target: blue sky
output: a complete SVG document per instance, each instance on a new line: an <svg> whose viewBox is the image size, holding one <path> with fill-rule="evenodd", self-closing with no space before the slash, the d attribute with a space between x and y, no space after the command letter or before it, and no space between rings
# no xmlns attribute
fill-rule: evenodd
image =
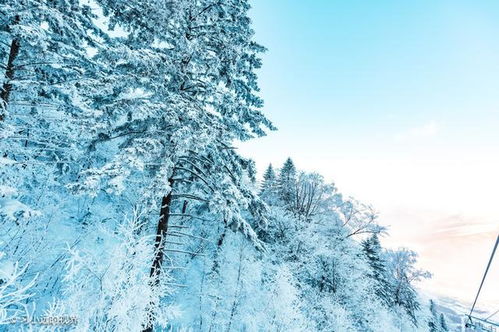
<svg viewBox="0 0 499 332"><path fill-rule="evenodd" d="M388 245L413 247L421 252L421 264L435 272L434 280L424 285L428 290L457 296L465 300L472 297L499 226L498 203L499 173L499 1L315 1L253 0L251 13L257 40L268 48L259 76L266 113L279 129L266 137L242 144L241 152L254 158L261 170L270 162L278 166L290 155L300 168L319 172L338 185L341 191L372 204L380 211L383 222L391 226L391 237L386 240ZM472 261L472 273L460 263L464 259ZM499 267L493 277L499 281ZM499 290L498 286L487 293Z"/></svg>

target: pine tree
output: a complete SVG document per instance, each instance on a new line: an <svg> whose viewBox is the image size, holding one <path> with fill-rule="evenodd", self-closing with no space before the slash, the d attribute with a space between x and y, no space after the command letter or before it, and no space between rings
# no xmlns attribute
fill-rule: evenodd
<svg viewBox="0 0 499 332"><path fill-rule="evenodd" d="M45 310L44 292L51 291L51 296L57 297L61 291L64 261L53 257L62 257L68 243L73 243L76 234L83 234L82 226L86 221L81 212L91 214L78 198L70 197L66 185L77 178L77 173L87 166L87 156L83 147L92 135L92 128L86 116L91 100L86 97L88 86L92 87L93 74L102 67L89 52L89 48L98 51L105 44L106 36L94 23L95 16L89 6L75 0L46 1L42 0L0 0L0 28L1 68L5 68L0 86L0 147L3 162L0 168L0 188L11 187L7 200L20 208L15 214L21 217L11 220L0 218L9 234L5 249L15 254L13 260L27 266L27 275L34 275L41 271L47 271L37 278L33 288L38 310ZM29 222L19 222L29 218Z"/></svg>
<svg viewBox="0 0 499 332"><path fill-rule="evenodd" d="M100 123L111 124L102 128L94 145L96 153L109 150L109 146L119 144L120 148L112 155L103 155L104 164L89 170L85 177L96 180L86 183L97 184L92 191L103 189L119 195L147 174L148 181L135 189L136 195L146 206L152 207L148 215L155 230L157 254L152 261L151 273L159 277L163 259L164 237L168 234L170 217L177 202L187 200L192 208L209 211L218 216L217 220L226 227L242 232L258 246L256 235L252 227L242 216L243 207L259 215L263 206L245 185L250 164L235 154L231 145L235 139L244 140L263 135L266 128L274 128L261 112L262 101L257 95L258 88L254 71L262 65L258 54L265 49L252 40L253 33L247 14L249 7L246 1L182 1L165 3L153 0L145 1L117 1L99 0L111 17L110 22L124 27L129 34L123 41L122 47L103 52L101 56L108 61L110 69L106 78L111 89L103 89L97 106L103 110ZM152 324L144 330L152 330Z"/></svg>
<svg viewBox="0 0 499 332"><path fill-rule="evenodd" d="M438 317L437 312L434 301L430 299L430 304L429 308L431 315L429 322L428 320L429 331L432 332L437 332L439 331L438 326Z"/></svg>
<svg viewBox="0 0 499 332"><path fill-rule="evenodd" d="M263 176L263 181L261 187L261 192L268 190L274 189L276 184L276 175L274 170L272 166L272 164L269 164Z"/></svg>
<svg viewBox="0 0 499 332"><path fill-rule="evenodd" d="M377 234L373 234L373 235L362 242L363 251L367 258L371 268L371 272L370 277L374 279L376 283L376 293L383 301L389 307L393 305L393 301L391 298L391 286L389 281L386 267L386 263L382 256L382 248Z"/></svg>
<svg viewBox="0 0 499 332"><path fill-rule="evenodd" d="M263 176L263 180L260 189L260 197L269 204L276 204L279 198L277 178L275 171L270 163Z"/></svg>
<svg viewBox="0 0 499 332"><path fill-rule="evenodd" d="M4 158L8 158L12 161L2 175L0 184L6 185L13 184L23 189L23 201L35 209L43 206L37 191L43 182L53 191L64 191L67 183L76 178L78 172L87 165L87 156L83 147L93 134L92 127L95 123L88 114L89 105L91 101L87 96L94 82L92 75L103 68L89 53L89 49L99 50L107 36L94 24L94 15L88 6L74 0L45 1L39 0L26 0L24 1L0 1L0 9L3 18L0 24L0 47L6 47L7 58L2 60L6 69L1 92L0 121L1 132L0 147Z"/></svg>
<svg viewBox="0 0 499 332"><path fill-rule="evenodd" d="M101 45L98 41L106 37L93 21L95 17L89 7L74 0L65 0L51 1L33 0L19 1L0 1L3 20L0 24L0 33L1 46L6 48L7 57L3 60L5 73L0 94L1 98L2 120L9 116L10 111L15 118L11 121L23 122L26 126L26 118L19 116L29 109L31 119L50 123L50 118L56 110L66 112L66 115L74 116L81 112L82 103L78 98L79 83L88 78L85 74L94 70L96 65L88 52L88 48L99 49ZM59 125L67 120L62 116L59 120Z"/></svg>
<svg viewBox="0 0 499 332"><path fill-rule="evenodd" d="M35 202L34 197L41 197L58 207L65 219L81 221L70 225L73 232L110 220L108 228L118 227L124 215L139 205L142 213L139 219L141 235L154 235L155 252L149 271L155 281L150 289L168 276L160 272L164 258L165 236L173 230L169 220L174 213L185 214L188 203L195 219L198 211L208 211L213 217L213 229L218 230L218 224L242 233L252 240L253 246L262 247L252 227L265 227L264 205L252 191L248 180L254 172L252 162L237 155L231 145L234 140L245 140L261 135L273 125L261 114L262 101L257 95L258 88L254 71L262 65L259 54L265 49L254 42L247 11L249 7L246 1L180 1L167 3L159 1L96 1L108 17L111 28L118 27L124 31L124 36L112 38L93 26L94 16L91 9L75 0L45 1L1 1L2 23L2 46L10 47L4 62L8 67L2 87L2 141L2 150L20 166L2 177L2 185L13 183L20 186L25 200ZM20 238L8 244L16 248L17 241L25 243L21 251L29 252L27 241ZM149 309L150 317L160 308L156 301ZM138 321L148 321L147 328L152 329L152 320L141 317ZM52 195L42 195L44 189ZM80 195L67 199L72 193ZM46 205L36 203L42 210ZM13 106L21 103L29 107ZM54 239L54 243L68 242Z"/></svg>
<svg viewBox="0 0 499 332"><path fill-rule="evenodd" d="M442 312L440 315L440 321L439 319L441 331L449 331L444 314Z"/></svg>
<svg viewBox="0 0 499 332"><path fill-rule="evenodd" d="M430 299L430 303L429 308L431 315L428 322L429 330L431 332L445 332L449 331L445 317L442 312L439 314L438 312L434 301Z"/></svg>
<svg viewBox="0 0 499 332"><path fill-rule="evenodd" d="M288 158L283 165L280 171L278 182L279 188L280 196L283 201L285 205L292 206L294 203L295 196L294 194L296 190L296 178L297 174L295 166L291 158Z"/></svg>

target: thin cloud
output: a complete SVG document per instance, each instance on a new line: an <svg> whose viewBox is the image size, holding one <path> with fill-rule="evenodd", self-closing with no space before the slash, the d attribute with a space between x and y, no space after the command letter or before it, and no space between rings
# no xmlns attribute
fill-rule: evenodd
<svg viewBox="0 0 499 332"><path fill-rule="evenodd" d="M473 220L469 221L457 221L453 223L448 223L443 225L435 230L434 236L438 237L451 238L457 238L477 236L488 236L491 234L496 234L499 230L496 223L486 222L479 222Z"/></svg>

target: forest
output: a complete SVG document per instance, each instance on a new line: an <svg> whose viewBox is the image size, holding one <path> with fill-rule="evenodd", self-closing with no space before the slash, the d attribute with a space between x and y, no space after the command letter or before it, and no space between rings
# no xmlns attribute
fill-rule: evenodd
<svg viewBox="0 0 499 332"><path fill-rule="evenodd" d="M0 331L262 331L450 331L445 316L417 292L417 282L431 275L417 267L417 253L407 248L387 250L381 244L388 231L379 220L376 209L344 195L319 174L297 169L291 157L279 165L270 165L262 176L257 175L255 162L240 155L235 145L277 129L265 115L257 78L265 48L254 40L248 0L88 0L0 0L0 202Z"/></svg>

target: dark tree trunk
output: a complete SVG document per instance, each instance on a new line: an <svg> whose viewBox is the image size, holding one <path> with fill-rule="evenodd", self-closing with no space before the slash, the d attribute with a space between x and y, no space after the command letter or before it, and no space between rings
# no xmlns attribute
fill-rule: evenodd
<svg viewBox="0 0 499 332"><path fill-rule="evenodd" d="M227 228L225 227L217 242L217 248L215 254L214 261L212 269L212 273L216 273L217 274L219 273L219 269L220 267L218 257L226 235Z"/></svg>
<svg viewBox="0 0 499 332"><path fill-rule="evenodd" d="M14 66L14 62L19 54L20 44L19 40L15 38L11 43L9 55L6 67L5 75L5 79L4 83L0 92L0 98L4 108L6 108L9 101L10 95L12 89L12 85L11 81L13 80L15 71ZM0 121L3 121L6 115L2 112L0 112ZM20 19L19 16L16 16L14 24L18 23Z"/></svg>
<svg viewBox="0 0 499 332"><path fill-rule="evenodd" d="M173 195L173 190L171 190L169 194L163 197L161 203L160 214L157 227L155 242L155 256L153 260L150 272L150 276L154 277L154 281L156 284L159 282L159 278L161 270L161 266L163 262L164 254L165 239L168 229L168 224L170 215L170 211ZM143 332L153 332L153 325L151 322L147 327L143 329ZM171 188L173 187L173 179L169 177L168 181Z"/></svg>
<svg viewBox="0 0 499 332"><path fill-rule="evenodd" d="M156 254L154 259L152 265L150 272L150 276L156 278L156 282L158 282L158 278L160 273L161 265L163 261L164 253L164 239L167 233L168 229L168 225L171 205L173 194L173 190L171 190L169 194L163 197L161 202L160 215L158 222L156 234L155 244ZM168 181L171 188L173 185L173 180L171 177Z"/></svg>

